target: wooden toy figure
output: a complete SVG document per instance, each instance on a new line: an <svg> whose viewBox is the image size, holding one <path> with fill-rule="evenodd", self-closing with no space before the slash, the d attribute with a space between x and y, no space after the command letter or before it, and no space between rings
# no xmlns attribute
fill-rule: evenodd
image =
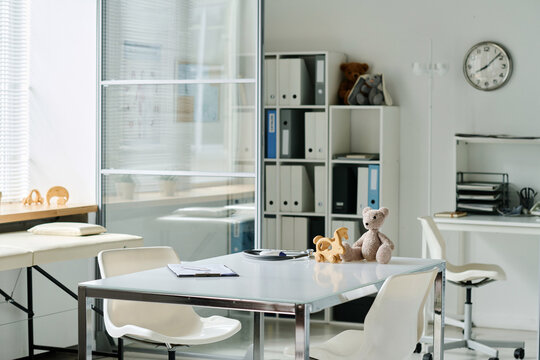
<svg viewBox="0 0 540 360"><path fill-rule="evenodd" d="M341 227L335 230L333 238L326 238L319 235L314 238L313 241L316 246L315 258L317 262L322 262L327 261L333 263L337 263L342 261L340 255L344 254L345 250L341 239L343 238L348 239L348 229L344 227Z"/></svg>

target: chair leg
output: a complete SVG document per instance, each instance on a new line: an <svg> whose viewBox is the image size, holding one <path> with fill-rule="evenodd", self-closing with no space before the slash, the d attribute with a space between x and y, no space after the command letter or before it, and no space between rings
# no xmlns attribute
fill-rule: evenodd
<svg viewBox="0 0 540 360"><path fill-rule="evenodd" d="M485 354L493 358L498 358L498 352L497 348L513 348L517 351L524 348L524 342L520 341L500 341L476 339L472 337L472 302L471 289L470 287L466 289L466 301L464 307L463 334L463 339L453 339L445 338L445 342L443 346L444 350L463 348L468 348ZM433 338L429 336L423 336L419 342L428 344L427 348L427 352L430 353L433 351L433 345L431 345Z"/></svg>
<svg viewBox="0 0 540 360"><path fill-rule="evenodd" d="M118 342L117 349L118 360L123 360L124 358L124 343L122 338L118 338Z"/></svg>
<svg viewBox="0 0 540 360"><path fill-rule="evenodd" d="M168 360L175 360L176 358L175 347L170 344L166 343L165 345L166 345L168 352Z"/></svg>

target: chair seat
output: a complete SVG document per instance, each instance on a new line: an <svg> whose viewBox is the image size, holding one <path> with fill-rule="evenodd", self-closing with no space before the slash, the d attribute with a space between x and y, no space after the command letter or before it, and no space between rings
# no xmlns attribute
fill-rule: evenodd
<svg viewBox="0 0 540 360"><path fill-rule="evenodd" d="M219 316L212 316L205 318L200 318L201 322L201 327L192 327L191 331L182 334L177 336L166 335L157 331L131 324L117 327L110 322L106 322L106 328L110 335L114 337L121 337L125 336L131 338L151 342L166 343L176 345L196 345L212 343L226 339L238 332L241 328L241 323L237 320ZM162 324L163 328L169 328L176 327L182 329L182 324L174 320L175 324Z"/></svg>
<svg viewBox="0 0 540 360"><path fill-rule="evenodd" d="M504 280L506 276L502 268L494 264L487 264L473 263L461 265L454 265L447 262L447 266L446 279L455 282L474 281L481 280L486 278L496 280Z"/></svg>

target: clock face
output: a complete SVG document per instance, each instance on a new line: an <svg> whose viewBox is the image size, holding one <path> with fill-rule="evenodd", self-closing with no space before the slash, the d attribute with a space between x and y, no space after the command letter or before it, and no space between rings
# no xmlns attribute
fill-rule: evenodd
<svg viewBox="0 0 540 360"><path fill-rule="evenodd" d="M489 91L494 90L506 84L509 79L512 72L512 61L508 52L500 45L493 42L484 42L474 45L467 53L464 60L463 70L465 77L472 86L480 90Z"/></svg>

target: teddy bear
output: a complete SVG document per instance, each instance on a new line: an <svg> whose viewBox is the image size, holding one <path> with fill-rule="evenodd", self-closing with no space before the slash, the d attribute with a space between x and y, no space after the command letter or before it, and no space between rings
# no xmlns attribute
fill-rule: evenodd
<svg viewBox="0 0 540 360"><path fill-rule="evenodd" d="M341 104L349 104L348 102L349 94L355 83L359 77L367 72L369 67L366 63L351 62L347 63L343 63L340 65L340 69L343 73L344 79L341 83L338 90L338 97Z"/></svg>
<svg viewBox="0 0 540 360"><path fill-rule="evenodd" d="M345 253L341 256L344 261L364 260L371 261L376 261L382 264L386 264L390 261L392 252L394 245L388 237L379 231L383 223L389 212L387 208L383 207L377 210L367 207L362 210L362 219L364 226L368 231L363 234L352 246L346 243L343 244L345 248Z"/></svg>
<svg viewBox="0 0 540 360"><path fill-rule="evenodd" d="M360 76L349 93L348 98L348 103L352 105L385 105L383 104L391 105L385 98L385 92L383 89L382 74L377 74L373 75L368 75Z"/></svg>

